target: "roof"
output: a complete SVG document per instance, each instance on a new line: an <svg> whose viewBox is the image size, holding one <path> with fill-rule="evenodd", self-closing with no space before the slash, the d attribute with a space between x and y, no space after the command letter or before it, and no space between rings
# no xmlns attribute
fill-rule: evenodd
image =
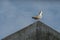
<svg viewBox="0 0 60 40"><path fill-rule="evenodd" d="M35 35L37 32L38 31L44 31L46 34L48 32L58 36L59 37L60 37L60 33L55 30L47 25L40 21L37 21L33 23L22 29L12 34L7 36L8 37L6 37L1 40L6 40L11 39L12 40L16 38L16 39L25 35L25 36L29 34L30 36L31 34L29 33L33 33L33 31ZM19 35L20 35L20 36L19 37ZM22 37L22 39L23 39L23 38Z"/></svg>

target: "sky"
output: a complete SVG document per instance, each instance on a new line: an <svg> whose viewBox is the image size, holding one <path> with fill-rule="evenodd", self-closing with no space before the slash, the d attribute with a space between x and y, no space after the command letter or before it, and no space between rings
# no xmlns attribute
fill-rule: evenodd
<svg viewBox="0 0 60 40"><path fill-rule="evenodd" d="M31 1L29 0L30 1L25 0L27 1L22 0L24 1L18 0L0 0L0 40L5 37L17 31L22 29L31 24L35 22L34 18L33 20L32 17L33 16L34 16L38 14L41 9L43 12L43 18L39 20L42 22L46 24L57 31L60 32L60 1L59 0L57 1L58 0L54 1L55 0L51 1L52 0L49 1L45 0L47 1L43 0L44 1L38 0L39 1L35 0L36 1L32 0Z"/></svg>

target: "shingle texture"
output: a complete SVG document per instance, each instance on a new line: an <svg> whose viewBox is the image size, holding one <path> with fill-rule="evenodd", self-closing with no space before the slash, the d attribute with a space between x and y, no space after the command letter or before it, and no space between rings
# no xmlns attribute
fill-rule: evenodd
<svg viewBox="0 0 60 40"><path fill-rule="evenodd" d="M60 33L50 27L43 23L39 21L36 22L24 28L23 29L16 32L2 39L3 40L60 40Z"/></svg>

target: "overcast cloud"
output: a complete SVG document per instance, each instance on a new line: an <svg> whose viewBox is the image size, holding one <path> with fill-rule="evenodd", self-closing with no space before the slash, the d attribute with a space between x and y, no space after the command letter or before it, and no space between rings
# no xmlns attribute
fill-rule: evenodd
<svg viewBox="0 0 60 40"><path fill-rule="evenodd" d="M0 39L1 39L19 30L20 30L25 27L33 23L34 22L36 21L34 20L30 17L37 15L40 10L44 11L43 12L43 18L39 21L41 21L46 24L50 26L54 29L58 31L59 33L60 31L60 1L21 1L17 0L19 1L15 0L16 1L12 0L5 0L7 1L2 0L4 1L0 0Z"/></svg>

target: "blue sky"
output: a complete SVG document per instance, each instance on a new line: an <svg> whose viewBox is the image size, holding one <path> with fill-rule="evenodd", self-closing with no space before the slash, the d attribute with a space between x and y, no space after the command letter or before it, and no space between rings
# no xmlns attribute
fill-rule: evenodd
<svg viewBox="0 0 60 40"><path fill-rule="evenodd" d="M17 0L19 1L15 0L0 0L0 39L1 39L19 30L20 30L25 27L33 23L34 22L36 21L34 20L30 17L37 15L40 10L44 11L43 12L43 18L39 21L41 21L46 24L48 25L59 32L60 32L60 1L21 1Z"/></svg>

